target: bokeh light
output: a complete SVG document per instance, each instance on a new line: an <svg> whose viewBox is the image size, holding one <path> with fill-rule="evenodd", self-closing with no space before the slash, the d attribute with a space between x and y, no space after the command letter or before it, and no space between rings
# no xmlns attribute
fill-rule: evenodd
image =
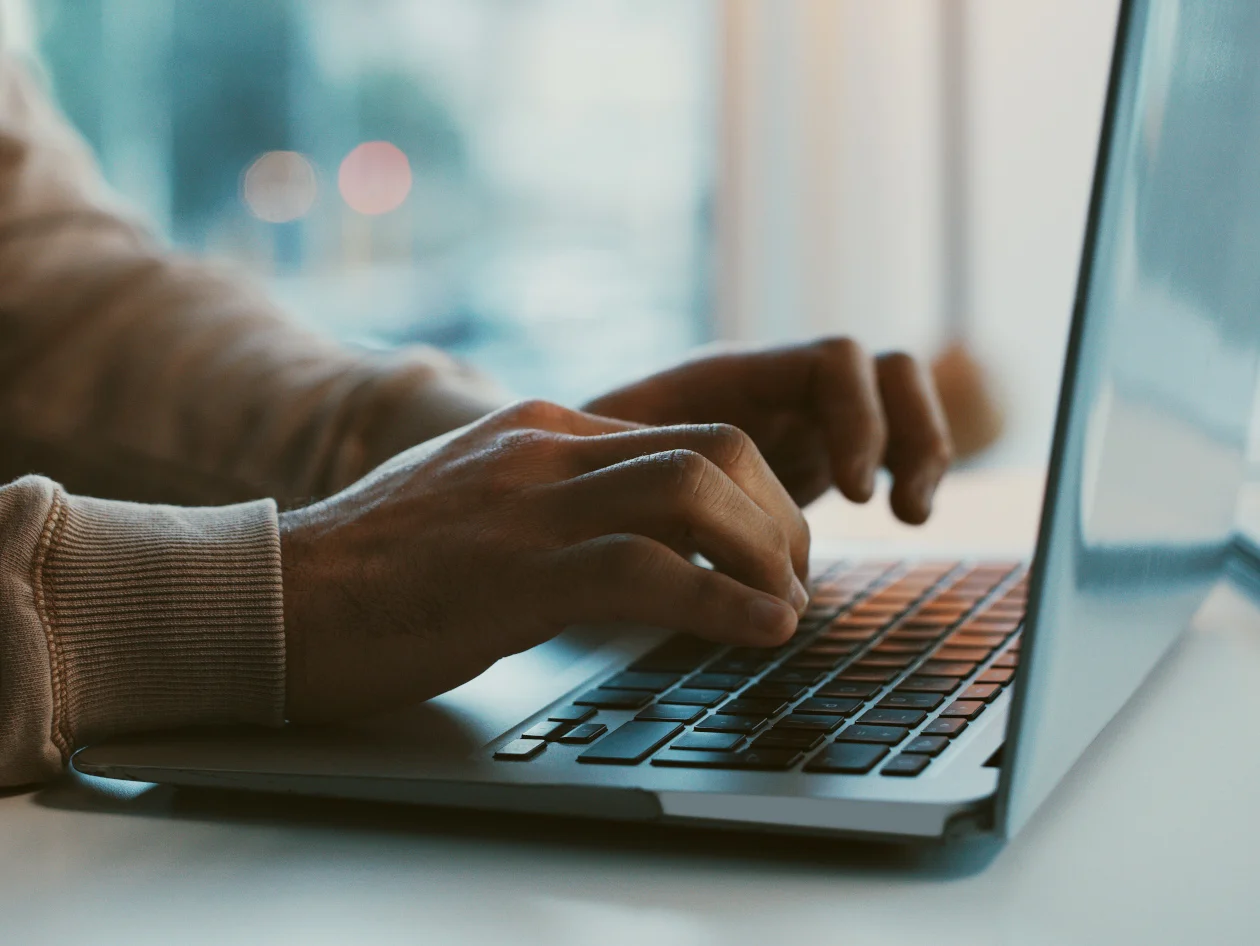
<svg viewBox="0 0 1260 946"><path fill-rule="evenodd" d="M284 223L299 219L309 212L316 200L318 187L314 168L303 155L292 151L270 151L259 156L245 172L242 182L242 198L252 214L259 219L269 223Z"/></svg>
<svg viewBox="0 0 1260 946"><path fill-rule="evenodd" d="M342 197L353 210L366 215L380 215L396 209L404 202L412 186L412 174L408 158L399 148L387 141L372 141L360 144L347 155L339 168L338 185Z"/></svg>

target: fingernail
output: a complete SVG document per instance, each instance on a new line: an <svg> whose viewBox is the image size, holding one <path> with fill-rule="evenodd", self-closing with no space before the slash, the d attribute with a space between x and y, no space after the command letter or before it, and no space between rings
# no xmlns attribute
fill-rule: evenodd
<svg viewBox="0 0 1260 946"><path fill-rule="evenodd" d="M748 605L749 618L753 629L761 636L777 639L785 637L784 631L795 627L797 615L787 604L772 598L757 598Z"/></svg>
<svg viewBox="0 0 1260 946"><path fill-rule="evenodd" d="M792 581L791 600L790 602L798 615L804 611L809 601L809 592L799 578L794 575Z"/></svg>
<svg viewBox="0 0 1260 946"><path fill-rule="evenodd" d="M920 501L924 514L925 518L930 515L933 507L934 499L938 484L934 481L930 481L919 490Z"/></svg>
<svg viewBox="0 0 1260 946"><path fill-rule="evenodd" d="M865 459L860 459L853 464L852 473L859 494L868 498L874 494L876 467Z"/></svg>

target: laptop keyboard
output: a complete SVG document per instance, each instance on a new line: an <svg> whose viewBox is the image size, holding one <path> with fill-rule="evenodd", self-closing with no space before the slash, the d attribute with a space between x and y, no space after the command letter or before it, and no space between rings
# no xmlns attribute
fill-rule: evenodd
<svg viewBox="0 0 1260 946"><path fill-rule="evenodd" d="M947 755L952 741L1001 694L1014 678L1027 595L1027 570L1019 563L879 563L835 564L814 577L812 599L791 642L773 649L726 647L682 634L673 637L524 732L494 753L502 761L526 761L540 757L550 743L589 746L576 759L584 764L651 765L698 769L751 769L861 775L876 770L886 777L917 777ZM600 719L600 712L636 715L610 730L611 717Z"/></svg>

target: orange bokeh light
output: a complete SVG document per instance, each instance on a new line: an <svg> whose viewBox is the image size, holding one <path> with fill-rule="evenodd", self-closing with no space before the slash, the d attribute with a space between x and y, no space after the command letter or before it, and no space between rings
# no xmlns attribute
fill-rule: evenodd
<svg viewBox="0 0 1260 946"><path fill-rule="evenodd" d="M338 176L338 186L341 196L352 209L364 215L380 215L396 209L404 202L412 186L412 174L408 158L399 148L387 141L373 141L360 144L351 151L341 163Z"/></svg>

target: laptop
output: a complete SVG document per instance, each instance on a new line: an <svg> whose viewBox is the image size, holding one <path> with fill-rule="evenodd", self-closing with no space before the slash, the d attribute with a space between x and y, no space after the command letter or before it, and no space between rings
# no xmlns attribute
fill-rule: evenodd
<svg viewBox="0 0 1260 946"><path fill-rule="evenodd" d="M725 647L648 628L571 628L547 644L499 662L481 677L405 713L335 730L170 733L113 740L80 750L72 763L83 774L143 781L684 824L907 839L949 838L980 831L1010 838L1024 825L1180 635L1227 567L1260 353L1260 5L1250 0L1127 0L1121 7L1039 536L1031 561L816 561L812 601L792 642L772 650Z"/></svg>

